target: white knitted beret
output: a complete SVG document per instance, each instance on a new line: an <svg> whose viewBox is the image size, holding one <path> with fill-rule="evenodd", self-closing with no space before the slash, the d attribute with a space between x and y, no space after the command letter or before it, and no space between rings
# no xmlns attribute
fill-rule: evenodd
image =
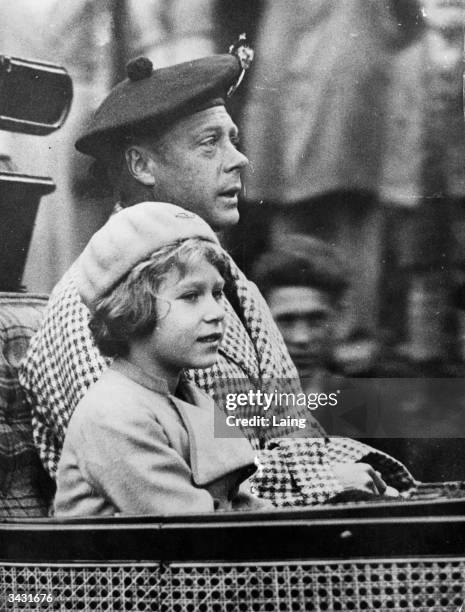
<svg viewBox="0 0 465 612"><path fill-rule="evenodd" d="M111 217L103 227L94 234L85 248L72 267L72 272L77 289L84 302L89 306L108 291L130 270L138 263L148 257L159 248L176 241L196 237L208 240L218 244L218 239L210 226L197 215L175 205L163 202L143 202L124 209Z"/></svg>

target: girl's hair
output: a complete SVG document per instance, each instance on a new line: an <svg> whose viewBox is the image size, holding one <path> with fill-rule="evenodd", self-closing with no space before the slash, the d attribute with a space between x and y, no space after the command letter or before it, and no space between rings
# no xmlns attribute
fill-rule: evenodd
<svg viewBox="0 0 465 612"><path fill-rule="evenodd" d="M96 302L94 312L89 325L98 347L103 354L109 356L127 356L130 338L142 338L153 331L160 317L160 309L157 305L157 292L162 282L169 272L176 271L182 279L190 269L202 261L206 261L216 268L226 281L228 277L227 256L218 245L200 238L192 238L171 243L157 250L147 259L139 263L111 290Z"/></svg>

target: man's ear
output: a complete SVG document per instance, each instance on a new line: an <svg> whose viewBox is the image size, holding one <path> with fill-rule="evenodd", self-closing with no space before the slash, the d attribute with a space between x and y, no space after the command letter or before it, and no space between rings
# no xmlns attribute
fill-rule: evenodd
<svg viewBox="0 0 465 612"><path fill-rule="evenodd" d="M155 163L146 148L140 145L132 145L125 150L125 157L128 170L131 175L135 179L140 183L147 186L153 186L155 183Z"/></svg>

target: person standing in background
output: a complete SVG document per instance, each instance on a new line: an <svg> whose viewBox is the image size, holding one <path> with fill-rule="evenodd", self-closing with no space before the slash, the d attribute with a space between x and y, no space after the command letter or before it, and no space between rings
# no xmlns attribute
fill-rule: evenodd
<svg viewBox="0 0 465 612"><path fill-rule="evenodd" d="M270 219L270 243L278 243L283 234L294 232L305 233L335 244L347 255L357 272L348 300L349 313L355 326L373 331L377 324L377 312L380 306L377 288L381 272L382 240L385 212L377 205L384 155L384 140L389 121L386 111L386 96L389 90L392 66L398 54L418 39L425 25L418 0L298 0L292 3L292 11L285 0L267 1L257 41L257 61L250 76L248 94L242 121L244 150L250 159L250 166L246 176L246 198L257 205L257 215L263 215L264 206Z"/></svg>

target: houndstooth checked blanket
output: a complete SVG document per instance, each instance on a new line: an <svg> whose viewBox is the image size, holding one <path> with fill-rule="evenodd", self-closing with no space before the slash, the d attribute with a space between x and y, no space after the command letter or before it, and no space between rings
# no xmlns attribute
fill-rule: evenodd
<svg viewBox="0 0 465 612"><path fill-rule="evenodd" d="M90 312L81 300L71 275L67 272L52 293L43 322L32 340L20 370L19 379L31 406L34 440L45 468L54 477L69 420L75 407L90 385L98 379L109 363L98 351L88 326ZM370 456L389 485L402 489L412 487L416 482L403 465L394 459L363 444L346 438L328 440L320 426L306 409L307 426L304 438L292 427L282 428L278 439L275 430L245 428L245 433L258 453L260 468L252 479L256 493L278 506L305 505L325 502L343 489L331 471L333 463L358 461ZM225 394L268 388L297 393L302 392L297 373L265 301L254 284L247 280L230 258L230 279L227 286L225 332L216 364L208 369L186 371L185 376L215 398L219 406L224 406ZM250 415L250 408L246 405L238 416Z"/></svg>

